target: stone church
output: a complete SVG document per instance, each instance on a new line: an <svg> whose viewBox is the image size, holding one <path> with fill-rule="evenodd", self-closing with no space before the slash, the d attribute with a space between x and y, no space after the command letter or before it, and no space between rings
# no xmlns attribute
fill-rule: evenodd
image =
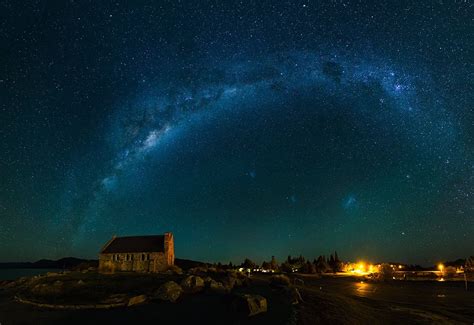
<svg viewBox="0 0 474 325"><path fill-rule="evenodd" d="M99 259L99 272L104 273L111 273L123 271L144 272L158 272L165 271L169 266L174 265L174 241L172 233L168 232L162 235L118 237L115 236L105 244L100 252Z"/></svg>

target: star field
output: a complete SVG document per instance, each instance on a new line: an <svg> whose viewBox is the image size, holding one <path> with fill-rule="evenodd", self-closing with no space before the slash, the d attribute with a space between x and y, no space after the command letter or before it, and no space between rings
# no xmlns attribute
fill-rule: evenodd
<svg viewBox="0 0 474 325"><path fill-rule="evenodd" d="M472 5L467 1L408 4L383 2L376 4L342 0L326 2L160 2L152 3L71 1L52 4L44 1L1 1L0 146L0 260L29 260L68 256L95 257L102 244L114 234L131 235L174 232L177 257L208 261L239 262L247 257L257 260L303 254L309 258L337 250L342 258L427 264L472 255L474 222L474 151Z"/></svg>

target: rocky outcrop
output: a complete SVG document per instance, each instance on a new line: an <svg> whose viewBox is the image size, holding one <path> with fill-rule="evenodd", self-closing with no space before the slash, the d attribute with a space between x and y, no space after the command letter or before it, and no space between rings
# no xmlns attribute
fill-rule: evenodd
<svg viewBox="0 0 474 325"><path fill-rule="evenodd" d="M194 293L199 292L203 290L205 286L205 282L201 277L197 276L191 275L182 280L181 285L184 291L190 293Z"/></svg>
<svg viewBox="0 0 474 325"><path fill-rule="evenodd" d="M173 281L168 281L159 288L156 292L154 296L155 299L159 299L159 300L171 302L176 302L179 298L183 292L183 288L175 282Z"/></svg>
<svg viewBox="0 0 474 325"><path fill-rule="evenodd" d="M249 294L245 294L243 295L239 295L235 296L232 305L232 307L235 312L242 313L250 317L258 314L267 312L267 299L259 295Z"/></svg>

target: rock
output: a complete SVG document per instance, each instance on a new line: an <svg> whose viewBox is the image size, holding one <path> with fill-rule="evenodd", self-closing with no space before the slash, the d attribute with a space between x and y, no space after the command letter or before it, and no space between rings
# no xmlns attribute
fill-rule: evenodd
<svg viewBox="0 0 474 325"><path fill-rule="evenodd" d="M175 265L172 265L168 267L167 272L168 272L174 275L176 274L177 275L181 275L183 274L183 270L179 267Z"/></svg>
<svg viewBox="0 0 474 325"><path fill-rule="evenodd" d="M230 292L229 288L225 286L224 285L223 283L215 281L216 280L211 280L210 284L209 285L210 291L215 293L224 294Z"/></svg>
<svg viewBox="0 0 474 325"><path fill-rule="evenodd" d="M267 299L259 295L249 294L245 294L236 296L232 304L233 309L237 312L244 313L248 316L253 316L262 313L267 312Z"/></svg>
<svg viewBox="0 0 474 325"><path fill-rule="evenodd" d="M203 276L207 273L208 269L209 268L202 266L204 267L195 267L188 270L188 273L194 275L198 275Z"/></svg>
<svg viewBox="0 0 474 325"><path fill-rule="evenodd" d="M174 302L178 301L177 300L181 295L183 291L183 288L175 282L173 281L168 281L159 288L156 292L154 298L165 301Z"/></svg>
<svg viewBox="0 0 474 325"><path fill-rule="evenodd" d="M129 299L128 303L128 307L137 305L145 303L147 300L147 296L145 295L137 295L139 296L135 296Z"/></svg>
<svg viewBox="0 0 474 325"><path fill-rule="evenodd" d="M243 284L242 280L238 278L231 276L227 276L223 281L224 286L225 286L230 292L233 288L242 286Z"/></svg>
<svg viewBox="0 0 474 325"><path fill-rule="evenodd" d="M214 281L211 277L207 276L204 280L206 286L209 287L211 282Z"/></svg>
<svg viewBox="0 0 474 325"><path fill-rule="evenodd" d="M128 299L126 294L113 294L111 295L102 301L103 304L110 304L123 303L130 300L131 299Z"/></svg>
<svg viewBox="0 0 474 325"><path fill-rule="evenodd" d="M195 293L203 290L205 286L205 282L201 277L197 276L191 275L182 280L181 285L185 292Z"/></svg>

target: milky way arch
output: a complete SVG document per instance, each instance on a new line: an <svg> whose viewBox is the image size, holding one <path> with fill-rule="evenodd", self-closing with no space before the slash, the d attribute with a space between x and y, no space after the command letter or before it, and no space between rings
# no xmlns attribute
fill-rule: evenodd
<svg viewBox="0 0 474 325"><path fill-rule="evenodd" d="M371 162L375 175L378 169L385 169L380 164L402 165L407 170L402 176L408 178L426 168L437 169L441 173L451 173L454 164L462 158L462 149L454 145L458 132L454 119L443 107L442 102L431 96L433 89L426 72L409 71L381 59L360 59L338 55L323 55L305 52L286 52L264 58L240 62L222 62L218 67L202 67L192 78L192 82L165 87L164 76L158 76L153 86L118 99L116 109L111 115L106 137L111 156L104 171L91 186L91 195L81 201L81 213L74 215L73 242L79 244L103 231L125 233L130 229L130 219L121 220L106 212L110 204L133 193L149 191L150 185L159 186L160 161L164 154L178 156L189 151L200 136L208 137L220 123L250 123L256 118L265 127L272 128L273 120L277 126L285 115L290 116L290 129L296 125L300 112L294 112L297 106L308 112L305 118L327 117L323 123L331 123L331 117L341 116L349 121L347 127L364 130L360 138L354 140L354 147L341 151L355 159L372 159L356 154L360 149L378 158ZM358 196L350 191L341 194L341 206L348 212L359 207ZM340 145L341 139L330 138L336 125L326 124L329 134L322 130L316 131L319 137L328 136L327 146ZM323 158L313 162L331 172ZM260 174L250 165L248 173L254 178ZM165 227L174 222L163 217L160 226ZM309 143L305 148L316 151L324 149ZM418 157L409 163L414 165L407 169L409 154ZM297 203L297 195L289 194L290 202ZM392 156L390 147L394 144L403 148L394 149ZM279 126L281 132L288 132L287 126ZM310 124L303 127L312 130ZM330 215L330 209L323 212Z"/></svg>

